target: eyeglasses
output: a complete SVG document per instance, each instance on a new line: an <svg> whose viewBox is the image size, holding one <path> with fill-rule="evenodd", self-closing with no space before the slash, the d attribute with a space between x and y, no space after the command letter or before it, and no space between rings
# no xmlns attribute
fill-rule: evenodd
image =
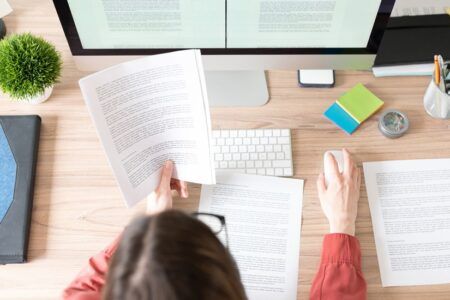
<svg viewBox="0 0 450 300"><path fill-rule="evenodd" d="M217 237L223 242L224 242L225 246L228 247L228 232L226 224L225 217L224 216L215 214L198 212L199 213L192 213L191 215L208 226ZM224 237L225 241L222 241Z"/></svg>

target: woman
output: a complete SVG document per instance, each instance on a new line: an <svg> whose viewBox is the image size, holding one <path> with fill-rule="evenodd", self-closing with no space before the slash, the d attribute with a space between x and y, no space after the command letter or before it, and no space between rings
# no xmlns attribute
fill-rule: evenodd
<svg viewBox="0 0 450 300"><path fill-rule="evenodd" d="M185 199L188 195L186 183L171 179L173 168L172 162L167 162L163 169L161 181L148 206L149 216L139 218L130 224L121 237L105 250L89 260L89 266L85 268L64 292L63 298L80 300L103 299L113 300L176 299L246 299L246 297L235 262L210 228L193 216L172 210L172 190L176 190ZM340 175L336 162L332 156L327 157L327 162L333 171L327 188L325 184L323 174L319 176L318 183L319 196L322 208L330 223L330 234L325 236L323 245L321 265L311 288L311 299L364 299L366 292L365 282L361 273L359 245L354 235L357 205L359 197L360 175L348 152L344 149L344 172Z"/></svg>

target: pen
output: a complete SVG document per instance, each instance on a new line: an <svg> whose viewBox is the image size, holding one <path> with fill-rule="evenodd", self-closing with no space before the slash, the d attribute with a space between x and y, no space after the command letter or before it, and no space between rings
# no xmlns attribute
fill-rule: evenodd
<svg viewBox="0 0 450 300"><path fill-rule="evenodd" d="M434 77L436 85L439 85L440 77L440 69L438 59L438 55L436 55L434 56L435 72Z"/></svg>
<svg viewBox="0 0 450 300"><path fill-rule="evenodd" d="M441 55L439 55L437 56L439 68L439 86L440 90L444 93L446 93L445 79L444 75L445 69L444 61Z"/></svg>

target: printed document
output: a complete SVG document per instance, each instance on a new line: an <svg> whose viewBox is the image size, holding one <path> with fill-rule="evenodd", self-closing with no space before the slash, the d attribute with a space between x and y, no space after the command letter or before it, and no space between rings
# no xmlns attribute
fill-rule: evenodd
<svg viewBox="0 0 450 300"><path fill-rule="evenodd" d="M383 286L396 286L450 283L450 159L436 159L434 160L414 160L375 162L364 163L364 174L373 225L378 259Z"/></svg>
<svg viewBox="0 0 450 300"><path fill-rule="evenodd" d="M303 192L303 184L302 180L221 172L217 174L217 184L213 186L202 186L199 212L209 212L225 216L228 235L228 245L230 250L237 262L249 300L261 300L267 299L288 300L293 300L297 298L297 292L300 246L301 221ZM225 234L222 230L221 239L225 239Z"/></svg>
<svg viewBox="0 0 450 300"><path fill-rule="evenodd" d="M0 18L2 18L11 13L12 11L12 9L7 0L0 0Z"/></svg>
<svg viewBox="0 0 450 300"><path fill-rule="evenodd" d="M148 57L120 64L81 79L80 84L83 96L128 207L133 205L151 193L159 184L161 168L166 160L172 160L175 165L174 178L191 182L206 184L215 184L215 173L210 143L211 124L200 50L187 50Z"/></svg>
<svg viewBox="0 0 450 300"><path fill-rule="evenodd" d="M450 0L396 0L391 16L393 17L408 16L427 15L442 14L446 14L446 9L450 8Z"/></svg>

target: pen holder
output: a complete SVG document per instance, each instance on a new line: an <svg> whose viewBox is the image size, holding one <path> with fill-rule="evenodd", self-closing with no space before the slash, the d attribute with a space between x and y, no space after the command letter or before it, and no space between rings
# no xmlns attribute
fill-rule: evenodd
<svg viewBox="0 0 450 300"><path fill-rule="evenodd" d="M436 84L433 77L425 93L424 98L424 106L427 113L431 116L435 118L442 119L450 119L450 95L442 91Z"/></svg>

